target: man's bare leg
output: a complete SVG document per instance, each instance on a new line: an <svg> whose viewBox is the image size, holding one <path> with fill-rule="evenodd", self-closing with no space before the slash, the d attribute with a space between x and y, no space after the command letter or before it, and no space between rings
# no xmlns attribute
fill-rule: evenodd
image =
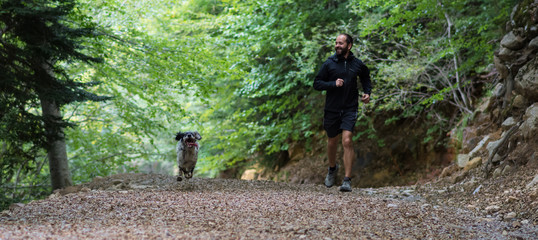
<svg viewBox="0 0 538 240"><path fill-rule="evenodd" d="M353 162L355 155L353 145L352 136L352 132L345 130L343 130L342 135L342 143L344 150L344 157L345 177L351 178ZM330 158L329 161L330 163Z"/></svg>
<svg viewBox="0 0 538 240"><path fill-rule="evenodd" d="M328 138L328 145L327 149L329 162L329 170L325 178L325 186L327 187L331 187L335 184L337 172L336 171L336 152L337 150L338 138L336 137L332 138Z"/></svg>
<svg viewBox="0 0 538 240"><path fill-rule="evenodd" d="M336 137L332 137L334 138L329 138L328 141L327 151L329 163L329 167L335 167L336 165L336 156L337 150L338 138Z"/></svg>

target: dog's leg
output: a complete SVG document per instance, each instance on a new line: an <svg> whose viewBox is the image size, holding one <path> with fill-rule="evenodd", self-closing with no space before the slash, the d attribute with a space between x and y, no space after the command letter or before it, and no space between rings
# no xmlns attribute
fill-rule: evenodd
<svg viewBox="0 0 538 240"><path fill-rule="evenodd" d="M181 165L182 167L184 157L183 154L182 144L181 139L176 146L177 158L177 165L179 170L178 173L177 182L182 181L182 177L183 173L182 169Z"/></svg>
<svg viewBox="0 0 538 240"><path fill-rule="evenodd" d="M181 166L180 163L181 165L179 158L178 159L178 170L179 168L177 179L178 183L180 181L182 181L183 171L183 169L179 166Z"/></svg>
<svg viewBox="0 0 538 240"><path fill-rule="evenodd" d="M189 171L186 171L184 175L185 177L185 178L189 179L192 178L193 174L193 169Z"/></svg>
<svg viewBox="0 0 538 240"><path fill-rule="evenodd" d="M182 181L182 177L181 176L185 177L186 179L190 178L186 169L182 168L179 168L179 174L177 180L178 181Z"/></svg>
<svg viewBox="0 0 538 240"><path fill-rule="evenodd" d="M178 183L180 181L182 181L182 177L183 173L181 169L182 168L179 168L178 177L177 175L177 179Z"/></svg>

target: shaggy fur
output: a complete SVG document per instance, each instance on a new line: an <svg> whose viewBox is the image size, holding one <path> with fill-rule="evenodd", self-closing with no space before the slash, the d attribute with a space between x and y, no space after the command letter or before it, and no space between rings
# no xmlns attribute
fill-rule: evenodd
<svg viewBox="0 0 538 240"><path fill-rule="evenodd" d="M194 131L189 131L187 132L178 132L175 138L178 142L176 149L177 155L177 161L179 169L179 176L177 177L177 181L181 181L183 176L188 179L192 178L194 169L197 162L199 146L197 141L202 138L198 132Z"/></svg>

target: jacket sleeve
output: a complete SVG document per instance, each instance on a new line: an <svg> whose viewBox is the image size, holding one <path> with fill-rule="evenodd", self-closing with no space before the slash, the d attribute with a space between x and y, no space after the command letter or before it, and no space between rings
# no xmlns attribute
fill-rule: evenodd
<svg viewBox="0 0 538 240"><path fill-rule="evenodd" d="M315 90L317 90L321 91L336 88L336 81L329 81L328 79L328 75L327 62L325 62L316 76L314 80L313 86Z"/></svg>
<svg viewBox="0 0 538 240"><path fill-rule="evenodd" d="M361 69L359 73L359 77L365 94L371 94L372 87L370 75L370 72L368 68L365 64L361 62Z"/></svg>

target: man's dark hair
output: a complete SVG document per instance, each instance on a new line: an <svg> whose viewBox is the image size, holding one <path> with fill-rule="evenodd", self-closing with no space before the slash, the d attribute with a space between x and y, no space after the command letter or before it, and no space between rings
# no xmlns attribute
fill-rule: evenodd
<svg viewBox="0 0 538 240"><path fill-rule="evenodd" d="M346 41L348 45L351 44L351 45L353 44L353 40L352 36L346 33L342 33L339 35L343 35L346 36Z"/></svg>

